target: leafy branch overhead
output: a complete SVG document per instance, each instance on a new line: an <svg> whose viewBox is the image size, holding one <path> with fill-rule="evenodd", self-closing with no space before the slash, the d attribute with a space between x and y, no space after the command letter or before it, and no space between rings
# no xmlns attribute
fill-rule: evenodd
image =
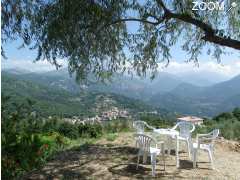
<svg viewBox="0 0 240 180"><path fill-rule="evenodd" d="M148 70L154 75L158 67L158 63L161 61L169 62L171 57L171 49L181 46L182 50L187 52L189 56L188 60L198 62L199 55L204 51L220 60L221 54L226 52L225 46L240 51L240 13L239 7L233 8L228 13L220 9L201 11L192 11L192 0L173 1L161 0L147 0L143 1L131 0L130 1L122 0L117 1L111 0L52 0L48 1L38 0L20 0L16 1L2 0L2 42L20 38L24 41L23 45L38 50L38 55L37 60L46 59L53 64L58 66L58 59L67 59L69 67L70 73L76 73L78 79L85 79L88 75L92 73L101 78L108 78L115 72L119 72L128 71L130 74L134 68L138 75L145 75ZM231 7L232 0L224 3L225 10ZM240 4L240 0L235 0L236 4ZM2 56L5 52L2 48Z"/></svg>

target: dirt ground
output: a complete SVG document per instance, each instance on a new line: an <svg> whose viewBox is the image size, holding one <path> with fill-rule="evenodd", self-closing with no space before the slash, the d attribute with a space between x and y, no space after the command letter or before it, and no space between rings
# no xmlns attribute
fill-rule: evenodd
<svg viewBox="0 0 240 180"><path fill-rule="evenodd" d="M150 163L140 165L138 170L136 170L137 150L134 146L134 141L132 133L120 133L114 141L109 141L104 138L100 139L95 145L85 145L62 152L57 155L41 169L28 174L22 179L97 179L95 180L102 179L152 179L151 172L151 167ZM164 172L163 167L163 163L158 156L156 175L155 179L222 179L227 180L231 179L236 180L240 180L240 153L236 147L239 147L239 143L230 141L218 140L215 147L214 157L216 170L212 170L208 160L208 156L206 152L200 152L198 158L199 161L197 169L193 169L193 165L191 160L189 160L186 150L184 150L184 146L181 147L180 156L180 168L176 168L176 163L174 153L173 151L170 155L166 155L166 168Z"/></svg>

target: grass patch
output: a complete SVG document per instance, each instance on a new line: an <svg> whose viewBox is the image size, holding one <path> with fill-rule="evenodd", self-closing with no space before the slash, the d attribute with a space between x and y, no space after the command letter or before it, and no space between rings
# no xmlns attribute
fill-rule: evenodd
<svg viewBox="0 0 240 180"><path fill-rule="evenodd" d="M97 138L77 138L79 139L74 139L70 141L69 146L68 145L67 149L76 149L74 148L78 149L80 147L84 147L88 145L95 144L96 142L99 138L95 139Z"/></svg>
<svg viewBox="0 0 240 180"><path fill-rule="evenodd" d="M118 137L118 133L108 133L110 134L106 134L106 140L109 141L113 141Z"/></svg>

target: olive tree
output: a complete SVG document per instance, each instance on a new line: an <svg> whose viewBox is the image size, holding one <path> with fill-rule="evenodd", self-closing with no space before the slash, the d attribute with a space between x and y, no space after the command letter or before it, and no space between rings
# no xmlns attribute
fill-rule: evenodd
<svg viewBox="0 0 240 180"><path fill-rule="evenodd" d="M189 61L198 62L198 58L201 53L207 49L207 53L220 61L222 52L223 54L228 48L240 50L240 0L219 1L225 4L213 4L213 1L206 0L201 4L207 6L196 10L192 7L196 5L192 0L146 0L144 1L132 0L34 0L2 0L2 43L19 38L23 39L23 45L33 49L37 49L38 53L36 60L46 59L58 68L58 59L67 59L70 73L76 73L78 79L85 79L90 73L104 79L116 72L135 72L140 76L144 75L149 71L154 77L160 61L170 62L171 56L170 50L177 46L187 53ZM129 22L136 22L136 32L127 31ZM4 55L4 49L2 49L2 55Z"/></svg>

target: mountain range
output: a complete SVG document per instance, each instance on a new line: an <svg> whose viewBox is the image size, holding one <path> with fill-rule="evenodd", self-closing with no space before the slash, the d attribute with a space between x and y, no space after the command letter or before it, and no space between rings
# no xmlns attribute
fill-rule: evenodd
<svg viewBox="0 0 240 180"><path fill-rule="evenodd" d="M2 85L1 89L4 96L9 96L11 101L15 103L24 103L28 99L34 102L33 109L37 112L43 116L50 116L54 115L67 117L76 116L86 117L90 117L101 114L103 111L107 111L114 107L121 109L127 110L130 114L134 115L138 112L151 111L149 112L155 111L167 114L168 112L165 110L160 110L143 102L139 100L130 98L117 94L92 91L71 92L71 86L69 89L71 82L64 85L58 86L59 84L57 82L53 84L52 81L57 77L49 75L48 78L38 74L32 74L16 73L12 71L8 72L4 71L2 74ZM64 81L58 80L62 83ZM78 85L74 85L74 86L78 87ZM69 88L65 88L66 85Z"/></svg>
<svg viewBox="0 0 240 180"><path fill-rule="evenodd" d="M229 111L236 107L240 106L240 75L237 76L229 80L222 82L213 84L213 82L207 81L207 77L199 78L199 81L191 82L191 78L186 78L186 76L178 76L162 72L152 81L148 79L140 79L140 78L117 74L112 77L111 81L105 83L94 81L93 78L86 84L80 84L76 83L74 76L70 77L67 69L59 69L61 70L42 73L31 73L18 70L8 70L4 72L16 76L20 80L28 81L34 83L53 89L62 90L71 94L96 93L101 93L119 95L123 97L129 98L132 100L140 100L146 104L162 109L166 109L167 111L182 114L205 116L213 116L224 111Z"/></svg>
<svg viewBox="0 0 240 180"><path fill-rule="evenodd" d="M159 93L151 97L150 102L161 107L178 112L185 114L197 115L202 116L212 116L224 111L229 111L236 107L240 107L240 74L230 80L206 87L201 87L186 83L183 83L177 86L175 89L164 94Z"/></svg>

